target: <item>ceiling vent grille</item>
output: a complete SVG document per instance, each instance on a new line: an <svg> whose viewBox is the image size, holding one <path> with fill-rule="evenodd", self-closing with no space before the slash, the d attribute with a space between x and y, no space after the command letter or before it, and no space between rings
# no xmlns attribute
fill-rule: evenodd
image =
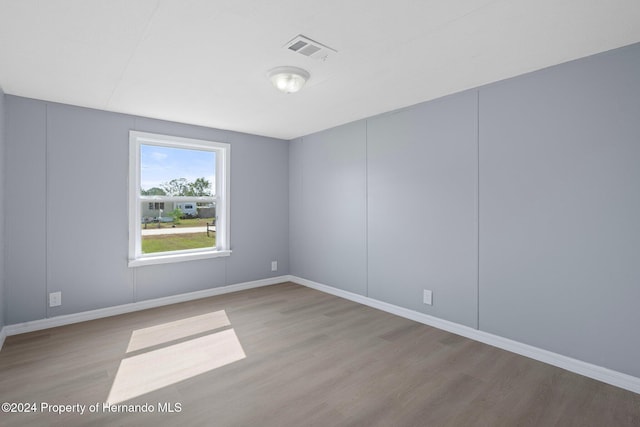
<svg viewBox="0 0 640 427"><path fill-rule="evenodd" d="M313 59L318 59L324 61L331 55L336 54L337 51L327 46L312 40L302 35L298 35L287 43L284 47L287 49Z"/></svg>

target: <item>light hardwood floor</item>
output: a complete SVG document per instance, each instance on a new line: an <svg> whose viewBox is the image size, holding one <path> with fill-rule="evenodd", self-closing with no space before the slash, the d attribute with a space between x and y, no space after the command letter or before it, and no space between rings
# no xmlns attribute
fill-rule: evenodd
<svg viewBox="0 0 640 427"><path fill-rule="evenodd" d="M21 335L8 337L0 354L0 402L35 403L38 413L0 414L1 426L118 426L122 425L185 426L550 426L640 426L640 395L629 392L517 355L355 303L290 283L276 285ZM40 412L43 404L85 404L85 414L69 413L60 415ZM154 413L115 413L104 410L103 403L108 401L116 405L141 405L138 409L153 407ZM167 405L177 412L161 412L159 405ZM91 405L98 404L98 412L88 413Z"/></svg>

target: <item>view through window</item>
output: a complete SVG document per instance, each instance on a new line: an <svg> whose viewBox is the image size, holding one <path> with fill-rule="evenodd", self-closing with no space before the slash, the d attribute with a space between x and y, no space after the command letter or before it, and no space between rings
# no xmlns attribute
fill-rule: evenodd
<svg viewBox="0 0 640 427"><path fill-rule="evenodd" d="M141 247L142 254L215 247L215 152L199 150L140 144L140 162L141 186L140 195L142 212ZM189 202L174 198L192 198ZM154 202L146 202L151 197Z"/></svg>
<svg viewBox="0 0 640 427"><path fill-rule="evenodd" d="M193 253L212 252L228 249L228 235L221 227L227 228L225 188L228 184L228 144L132 132L131 145L131 155L135 168L132 179L136 186L130 196L136 211L131 213L138 223L129 225L135 237L130 243L133 251L129 260L142 259L146 257L171 254L186 255Z"/></svg>

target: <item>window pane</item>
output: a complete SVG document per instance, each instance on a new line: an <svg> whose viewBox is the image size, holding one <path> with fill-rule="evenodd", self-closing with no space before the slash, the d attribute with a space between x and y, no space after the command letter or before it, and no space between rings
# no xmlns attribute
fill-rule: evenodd
<svg viewBox="0 0 640 427"><path fill-rule="evenodd" d="M196 214L188 215L175 208L181 203L167 202L157 202L153 207L163 205L165 209L148 209L150 204L142 201L140 205L142 214L140 235L143 254L182 250L212 248L216 246L215 217L215 204L206 203L201 207L194 203L188 203L197 208Z"/></svg>
<svg viewBox="0 0 640 427"><path fill-rule="evenodd" d="M217 257L230 255L229 192L230 144L140 132L130 130L129 207L129 267Z"/></svg>
<svg viewBox="0 0 640 427"><path fill-rule="evenodd" d="M141 195L172 196L215 196L215 177L216 153L211 151L140 144L140 173Z"/></svg>

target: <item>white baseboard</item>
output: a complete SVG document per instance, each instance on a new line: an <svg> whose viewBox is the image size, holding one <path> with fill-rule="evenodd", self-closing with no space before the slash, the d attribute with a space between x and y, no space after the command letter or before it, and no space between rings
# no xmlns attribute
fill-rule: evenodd
<svg viewBox="0 0 640 427"><path fill-rule="evenodd" d="M295 283L343 298L434 327L521 355L609 384L624 389L640 394L640 378L636 377L549 351L469 327L370 298L335 288L295 276L289 276L287 280Z"/></svg>
<svg viewBox="0 0 640 427"><path fill-rule="evenodd" d="M272 278L237 284L128 304L10 325L5 325L0 331L0 350L7 336L40 330L107 317L188 301L290 281L320 291L340 297L459 335L549 364L621 388L640 394L640 378L636 377L526 344L408 309L291 275L285 275Z"/></svg>
<svg viewBox="0 0 640 427"><path fill-rule="evenodd" d="M0 344L4 339L4 337L76 323L107 317L163 306L183 302L254 288L276 284L288 281L290 276L279 276L277 277L213 288L204 290L132 303L88 311L15 324L5 326L0 333Z"/></svg>

